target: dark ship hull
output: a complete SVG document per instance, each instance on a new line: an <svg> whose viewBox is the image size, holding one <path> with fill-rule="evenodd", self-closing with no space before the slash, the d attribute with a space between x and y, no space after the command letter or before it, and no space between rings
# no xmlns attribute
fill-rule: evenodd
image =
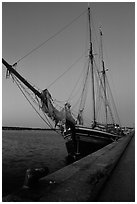
<svg viewBox="0 0 137 204"><path fill-rule="evenodd" d="M79 156L77 155L83 156L87 155L100 149L116 140L122 136L102 131L95 129L85 127L81 126L76 126L75 131L75 137L76 139L74 143L74 140L72 138L72 134L71 130L67 131L65 135L66 142L66 146L69 157L70 155L75 156L73 155Z"/></svg>

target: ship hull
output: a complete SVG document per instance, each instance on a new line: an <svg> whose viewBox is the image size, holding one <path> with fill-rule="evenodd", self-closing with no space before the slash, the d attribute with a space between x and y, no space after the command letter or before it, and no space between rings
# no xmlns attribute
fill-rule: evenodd
<svg viewBox="0 0 137 204"><path fill-rule="evenodd" d="M66 142L66 146L69 157L71 155L77 155L84 156L96 151L111 143L119 138L120 136L98 130L90 128L80 126L76 126L75 130L75 134L76 140L74 145L74 142L71 135L71 130L70 132L69 130L65 136Z"/></svg>

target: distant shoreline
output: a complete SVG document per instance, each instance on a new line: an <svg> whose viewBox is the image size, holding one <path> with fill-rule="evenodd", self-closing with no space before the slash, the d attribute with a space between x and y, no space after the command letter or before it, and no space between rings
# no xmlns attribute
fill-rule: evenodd
<svg viewBox="0 0 137 204"><path fill-rule="evenodd" d="M22 127L10 127L4 126L3 125L2 130L49 130L47 131L52 130L56 130L53 128L54 129L42 128L36 128Z"/></svg>
<svg viewBox="0 0 137 204"><path fill-rule="evenodd" d="M52 128L51 129L45 128L36 128L22 127L12 127L6 126L2 126L2 130L42 130L40 131L44 130L49 131L54 131L58 129ZM126 127L127 129L136 129L133 127ZM125 128L125 127L124 127L124 128Z"/></svg>

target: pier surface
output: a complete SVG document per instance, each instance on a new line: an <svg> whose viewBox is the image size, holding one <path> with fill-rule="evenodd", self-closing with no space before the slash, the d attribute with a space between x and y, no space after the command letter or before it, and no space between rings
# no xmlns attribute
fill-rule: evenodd
<svg viewBox="0 0 137 204"><path fill-rule="evenodd" d="M126 149L120 160L113 171L111 175L107 181L98 197L97 201L100 202L134 202L135 200L135 137L133 137L130 143Z"/></svg>
<svg viewBox="0 0 137 204"><path fill-rule="evenodd" d="M134 176L131 176L129 170L130 172L132 168L131 174L134 174L134 155L133 146L134 140L131 138L134 138L134 132L118 140L118 142L114 142L109 145L90 155L86 157L47 176L41 179L37 187L32 189L22 189L10 195L3 199L3 201L9 201L24 202L29 201L34 202L86 202L99 200L100 201L111 201L119 195L116 195L114 191L122 191L123 195L121 194L120 200L117 199L117 201L125 201L125 194L129 194L126 201L134 201L134 193L132 195L129 193L129 189L134 192ZM121 190L122 185L125 185L126 193ZM121 182L121 186L119 183L115 183L115 180ZM111 189L110 190L109 182L108 177L110 180ZM129 157L128 148L131 153ZM130 157L133 156L132 160ZM133 181L128 181L131 179ZM125 173L128 172L128 174Z"/></svg>

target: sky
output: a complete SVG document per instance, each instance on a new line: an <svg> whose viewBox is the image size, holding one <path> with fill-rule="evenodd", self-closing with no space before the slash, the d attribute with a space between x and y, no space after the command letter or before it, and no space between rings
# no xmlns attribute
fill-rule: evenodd
<svg viewBox="0 0 137 204"><path fill-rule="evenodd" d="M84 52L87 38L87 13L82 14L87 8L88 4L85 2L30 2L2 2L2 56L9 64L13 64L23 57L24 57L18 64L17 71L30 82L31 82L42 90L46 88L74 63L82 54ZM98 29L101 25L103 32L103 42L105 66L109 69L108 77L119 115L122 126L133 126L135 121L135 10L133 2L90 2L92 20L92 24L95 30L93 34L94 36L93 41L97 45ZM4 66L2 66L2 126L9 126L38 127L45 127L44 123L39 117L19 90L14 82L10 79L6 79L6 70ZM71 92L80 73L84 65L84 61L81 60L70 71L48 89L57 100L65 100ZM79 15L81 15L74 23L54 38L53 38L40 48L29 55L25 57L24 56L63 28ZM95 55L98 49L96 45L94 48Z"/></svg>

